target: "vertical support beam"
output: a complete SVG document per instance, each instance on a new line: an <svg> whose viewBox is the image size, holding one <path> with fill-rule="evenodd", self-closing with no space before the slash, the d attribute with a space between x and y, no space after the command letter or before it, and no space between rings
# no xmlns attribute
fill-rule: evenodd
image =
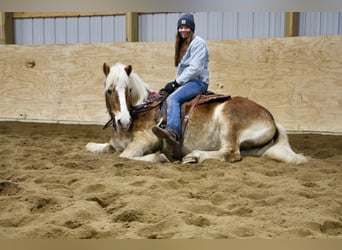
<svg viewBox="0 0 342 250"><path fill-rule="evenodd" d="M126 13L126 41L129 42L137 42L138 40L138 13L136 12L130 12Z"/></svg>
<svg viewBox="0 0 342 250"><path fill-rule="evenodd" d="M298 36L299 34L299 12L286 12L285 15L285 37L291 37Z"/></svg>
<svg viewBox="0 0 342 250"><path fill-rule="evenodd" d="M13 44L14 42L14 36L13 17L13 13L9 12L0 12L0 44Z"/></svg>
<svg viewBox="0 0 342 250"><path fill-rule="evenodd" d="M5 25L5 14L4 12L0 12L0 44L6 44Z"/></svg>

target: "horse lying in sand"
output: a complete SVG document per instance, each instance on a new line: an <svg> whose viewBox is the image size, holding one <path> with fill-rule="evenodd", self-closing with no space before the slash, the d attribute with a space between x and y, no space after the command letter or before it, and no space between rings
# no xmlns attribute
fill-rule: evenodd
<svg viewBox="0 0 342 250"><path fill-rule="evenodd" d="M146 83L133 71L131 65L126 66L118 62L110 68L106 63L102 66L106 77L104 90L107 109L110 115L110 119L106 126L112 125L112 135L109 143L87 143L86 150L97 153L108 152L112 150L121 152L120 157L153 162L163 162L171 160L180 160L184 163L195 163L210 159L232 162L240 161L246 155L270 158L279 161L297 164L308 162L306 157L293 151L289 143L286 131L281 125L276 123L271 113L263 107L247 98L239 97L233 97L228 100L216 102L215 101L195 106L192 111L181 144L179 144L178 153L175 158L173 151L165 141L161 140L152 132L152 128L157 125L161 110L158 99L158 94L152 91ZM151 93L157 94L151 99ZM149 108L140 108L145 106Z"/></svg>

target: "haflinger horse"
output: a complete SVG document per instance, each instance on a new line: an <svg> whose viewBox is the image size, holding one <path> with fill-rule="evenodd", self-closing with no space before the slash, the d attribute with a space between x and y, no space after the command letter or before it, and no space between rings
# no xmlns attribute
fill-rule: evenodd
<svg viewBox="0 0 342 250"><path fill-rule="evenodd" d="M232 97L228 100L207 102L196 106L192 109L181 143L176 145L177 149L175 154L175 146L171 146L164 140L159 138L152 132L152 128L159 125L159 119L161 111L160 104L160 95L152 91L146 83L132 69L131 65L126 66L118 63L110 67L104 62L103 69L105 76L104 94L107 108L110 118L105 127L112 126L112 135L109 143L95 143L91 142L86 145L86 150L97 153L114 151L121 152L119 157L154 162L163 162L180 160L184 163L197 163L210 159L231 162L241 161L242 156L252 156L265 157L289 163L298 164L307 162L307 157L296 153L291 149L286 131L280 124L276 123L271 113L263 107L247 98L241 97Z"/></svg>

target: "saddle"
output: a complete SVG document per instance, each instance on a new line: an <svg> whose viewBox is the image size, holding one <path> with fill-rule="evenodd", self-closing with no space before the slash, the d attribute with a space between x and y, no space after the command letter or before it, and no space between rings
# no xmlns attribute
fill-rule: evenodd
<svg viewBox="0 0 342 250"><path fill-rule="evenodd" d="M229 95L216 94L216 93L209 91L208 91L201 95L198 95L192 99L186 102L185 102L181 105L182 123L182 132L181 139L183 139L189 121L192 113L194 110L196 106L215 102L223 102L228 100L232 97Z"/></svg>
<svg viewBox="0 0 342 250"><path fill-rule="evenodd" d="M197 96L190 100L185 102L181 105L182 123L182 131L181 140L182 140L192 113L196 106L210 103L215 102L223 102L229 100L232 96L228 95L217 94L208 90L206 93ZM133 115L137 113L149 110L160 106L160 112L155 119L158 124L159 122L161 127L166 124L167 116L167 105L166 101L167 95L163 95L152 91L149 95L148 100L142 104L135 107L133 109L131 112Z"/></svg>

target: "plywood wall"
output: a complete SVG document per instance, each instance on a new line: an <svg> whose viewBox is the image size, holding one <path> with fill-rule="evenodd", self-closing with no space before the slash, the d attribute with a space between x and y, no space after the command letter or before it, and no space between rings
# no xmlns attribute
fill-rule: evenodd
<svg viewBox="0 0 342 250"><path fill-rule="evenodd" d="M175 69L173 65L173 42L155 42L141 43L90 44L66 45L0 45L0 119L34 120L39 121L93 123L101 124L107 121L107 117L103 95L103 81L102 64L106 62L112 64L119 61L125 64L132 64L134 69L153 89L158 90L167 82L174 79ZM331 132L342 133L342 36L310 37L216 41L207 41L210 52L210 70L211 78L210 89L216 92L244 96L254 100L268 108L279 122L283 124L288 130L303 131Z"/></svg>
<svg viewBox="0 0 342 250"><path fill-rule="evenodd" d="M245 96L258 102L267 107L286 128L299 131L329 131L342 132L342 36L326 37L308 37L255 40L233 41L221 42L211 47L212 58L211 63L211 73L212 84L222 88L222 92Z"/></svg>

